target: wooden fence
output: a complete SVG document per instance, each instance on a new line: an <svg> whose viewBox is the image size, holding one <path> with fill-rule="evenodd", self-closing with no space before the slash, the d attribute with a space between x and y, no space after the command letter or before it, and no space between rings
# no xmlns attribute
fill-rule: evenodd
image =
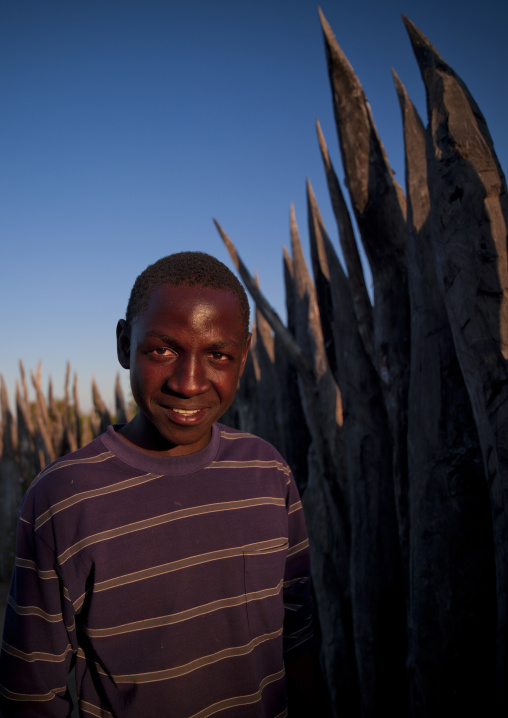
<svg viewBox="0 0 508 718"><path fill-rule="evenodd" d="M507 195L505 178L497 160L486 122L464 83L411 22L404 19L426 89L428 121L424 126L399 79L394 76L403 119L406 161L406 195L396 183L361 86L326 21L321 17L338 138L354 219L350 216L319 125L316 129L345 265L339 259L324 225L310 183L307 188L312 277L306 265L293 209L290 216L291 251L284 249L284 274L288 320L285 326L268 303L221 226L216 225L256 306L254 341L239 391L225 421L270 439L290 461L302 494L311 541L314 585L322 638L324 664L336 717L412 716L426 718L461 714L506 715L508 710L508 514L504 507L508 497L508 330ZM23 371L21 389L16 391L17 419L10 413L2 381L2 449L0 471L2 527L0 553L2 576L10 572L13 521L26 479L54 457L84 443L112 420L95 388L95 411L88 422L80 416L76 390L71 403L67 381L62 403L42 397L40 373L32 378L38 400L30 408ZM373 300L368 295L353 223L372 272ZM117 420L129 417L117 382Z"/></svg>
<svg viewBox="0 0 508 718"><path fill-rule="evenodd" d="M308 227L313 279L306 267L293 211L290 218L291 252L283 250L288 321L285 328L260 291L222 227L216 225L257 307L255 342L235 410L241 424L277 443L292 462L302 491L313 555L314 578L328 680L336 716L392 716L507 715L507 697L508 481L508 290L506 181L496 157L486 122L464 83L411 22L404 19L426 89L428 122L425 128L398 77L394 78L402 112L406 163L406 195L395 181L360 83L321 14L338 139L354 220L350 216L319 125L316 129L346 268L341 265L323 222L313 190L308 183ZM373 302L367 293L353 222L372 272Z"/></svg>
<svg viewBox="0 0 508 718"><path fill-rule="evenodd" d="M46 466L57 458L85 445L105 430L113 421L94 381L92 379L92 392L94 407L89 415L83 415L79 406L77 375L73 376L72 399L70 393L70 366L67 367L63 400L55 400L51 378L46 399L42 390L42 368L40 363L35 374L31 371L31 380L35 394L35 401L30 401L25 370L20 361L20 382L16 384L16 411L14 415L10 407L4 379L0 374L1 425L0 438L0 582L9 581L12 572L14 555L14 541L16 518L23 494L34 477ZM116 420L121 423L127 421L131 414L123 395L118 375L115 390Z"/></svg>

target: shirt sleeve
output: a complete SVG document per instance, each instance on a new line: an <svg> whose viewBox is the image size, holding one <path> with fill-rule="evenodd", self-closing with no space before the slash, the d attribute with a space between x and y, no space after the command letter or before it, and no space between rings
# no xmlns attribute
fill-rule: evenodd
<svg viewBox="0 0 508 718"><path fill-rule="evenodd" d="M289 545L286 564L283 589L285 614L283 635L285 655L310 646L313 640L312 604L309 543L306 529L302 503L292 474L288 481L288 497L287 501Z"/></svg>
<svg viewBox="0 0 508 718"><path fill-rule="evenodd" d="M18 523L16 542L16 558L5 617L3 639L0 657L0 714L5 718L35 718L69 716L72 706L66 684L74 651L74 611L59 573L54 550L37 536L30 515L30 490L22 507Z"/></svg>

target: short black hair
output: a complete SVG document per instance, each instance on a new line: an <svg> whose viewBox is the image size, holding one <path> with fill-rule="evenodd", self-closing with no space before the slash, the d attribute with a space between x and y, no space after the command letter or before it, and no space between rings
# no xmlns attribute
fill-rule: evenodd
<svg viewBox="0 0 508 718"><path fill-rule="evenodd" d="M129 332L134 318L147 308L150 295L157 288L164 285L181 286L199 286L231 291L239 300L241 317L246 338L249 332L250 310L246 293L241 283L228 267L214 257L206 253L197 251L185 251L172 254L162 258L147 267L136 279L132 288L126 311L126 324Z"/></svg>

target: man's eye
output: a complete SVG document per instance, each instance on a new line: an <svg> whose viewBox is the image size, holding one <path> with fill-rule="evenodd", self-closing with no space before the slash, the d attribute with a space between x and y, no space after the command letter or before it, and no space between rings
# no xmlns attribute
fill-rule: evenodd
<svg viewBox="0 0 508 718"><path fill-rule="evenodd" d="M222 362L226 361L230 358L225 354L221 352L212 352L210 356L212 357L214 361L217 361Z"/></svg>
<svg viewBox="0 0 508 718"><path fill-rule="evenodd" d="M158 347L156 348L151 350L151 353L157 356L161 356L163 357L167 356L171 356L175 353L172 350L167 347Z"/></svg>

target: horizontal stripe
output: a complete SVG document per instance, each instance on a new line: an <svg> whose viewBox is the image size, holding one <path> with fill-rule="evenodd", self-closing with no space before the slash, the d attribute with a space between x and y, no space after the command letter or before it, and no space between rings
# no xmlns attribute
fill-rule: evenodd
<svg viewBox="0 0 508 718"><path fill-rule="evenodd" d="M117 683L135 683L139 684L172 679L186 675L207 666L229 658L247 655L252 652L255 648L263 643L279 638L282 633L282 628L277 631L259 636L255 638L247 644L240 646L227 648L210 655L203 656L188 663L174 668L138 674L114 675L109 677ZM100 665L96 663L96 670L104 676L108 675Z"/></svg>
<svg viewBox="0 0 508 718"><path fill-rule="evenodd" d="M0 684L0 692L7 698L14 701L37 702L45 702L53 700L58 694L62 694L66 691L66 686L61 687L43 694L28 694L15 692L11 691L4 686Z"/></svg>
<svg viewBox="0 0 508 718"><path fill-rule="evenodd" d="M247 432L237 432L233 433L224 431L222 430L220 433L221 438L229 440L245 439L258 438Z"/></svg>
<svg viewBox="0 0 508 718"><path fill-rule="evenodd" d="M142 580L155 577L208 562L241 556L245 553L250 554L275 552L287 548L288 542L282 536L273 539L195 555L189 557L117 577L94 584L94 593L125 585Z"/></svg>
<svg viewBox="0 0 508 718"><path fill-rule="evenodd" d="M298 511L303 509L301 500L299 500L291 505L288 509L288 515L290 515Z"/></svg>
<svg viewBox="0 0 508 718"><path fill-rule="evenodd" d="M76 659L81 659L85 661L86 663L89 659L89 658L85 653L83 649L79 646L78 647L76 651Z"/></svg>
<svg viewBox="0 0 508 718"><path fill-rule="evenodd" d="M220 610L231 608L251 602L268 598L279 594L282 588L282 579L276 586L253 592L241 594L237 596L228 597L204 604L176 613L155 617L117 626L98 629L91 629L84 627L84 633L91 638L107 638L118 635L165 626L172 625Z"/></svg>
<svg viewBox="0 0 508 718"><path fill-rule="evenodd" d="M64 661L68 653L72 651L72 647L69 643L63 653L59 654L54 654L42 652L38 652L26 653L4 642L2 644L2 650L26 662L42 661L56 663L60 663Z"/></svg>
<svg viewBox="0 0 508 718"><path fill-rule="evenodd" d="M112 713L98 706L96 706L87 701L81 700L79 702L80 713L86 713L97 717L98 718L114 718Z"/></svg>
<svg viewBox="0 0 508 718"><path fill-rule="evenodd" d="M176 571L185 569L217 560L223 560L240 556L245 554L252 555L258 555L262 553L273 553L287 548L288 542L282 536L266 541L195 555L178 560L109 579L95 584L93 592L99 592L116 588L136 582L153 578ZM86 592L73 602L74 611L79 611L84 602L86 596Z"/></svg>
<svg viewBox="0 0 508 718"><path fill-rule="evenodd" d="M57 558L58 562L61 566L71 557L88 546L104 541L109 540L138 531L145 530L160 525L185 518L194 517L210 513L255 507L255 506L270 505L285 506L284 499L272 497L260 497L236 501L198 506L171 512L115 528L92 535L72 545Z"/></svg>
<svg viewBox="0 0 508 718"><path fill-rule="evenodd" d="M76 613L80 611L82 607L87 594L87 592L85 592L77 599L72 603L73 608Z"/></svg>
<svg viewBox="0 0 508 718"><path fill-rule="evenodd" d="M296 577L290 580L286 581L284 581L284 589L288 588L297 583L301 583L303 585L308 582L308 578L307 576L303 576L301 577Z"/></svg>
<svg viewBox="0 0 508 718"><path fill-rule="evenodd" d="M305 539L305 540L299 543L292 547L288 550L288 558L291 557L305 549L309 548L309 543L308 539Z"/></svg>
<svg viewBox="0 0 508 718"><path fill-rule="evenodd" d="M226 460L212 461L208 466L204 467L207 470L222 469L226 468L237 469L255 468L260 469L270 469L274 468L289 476L291 472L289 468L282 463L276 460L259 460Z"/></svg>
<svg viewBox="0 0 508 718"><path fill-rule="evenodd" d="M295 613L299 611L301 608L300 604L292 603L284 601L284 610L287 611L291 611Z"/></svg>
<svg viewBox="0 0 508 718"><path fill-rule="evenodd" d="M42 570L38 569L34 561L28 559L24 559L20 557L16 557L15 564L18 567L25 568L31 570L36 571L38 577L43 580L46 580L58 578L57 572L52 569L50 570Z"/></svg>
<svg viewBox="0 0 508 718"><path fill-rule="evenodd" d="M36 606L19 606L11 596L8 600L8 605L10 605L18 615L23 615L38 616L51 623L57 623L62 621L62 617L61 613L51 614L44 611Z"/></svg>
<svg viewBox="0 0 508 718"><path fill-rule="evenodd" d="M284 668L282 670L274 674L267 676L261 681L259 690L251 694L229 698L211 705L197 713L193 714L190 718L207 718L218 712L239 706L248 705L257 702L261 699L262 692L264 688L274 682L283 678L285 674ZM286 711L279 715L283 716L288 713Z"/></svg>
<svg viewBox="0 0 508 718"><path fill-rule="evenodd" d="M114 453L109 450L98 455L79 459L67 459L59 460L56 465L51 465L41 471L31 484L30 489L34 487L43 477L53 472L69 466L77 465L101 463L115 457Z"/></svg>
<svg viewBox="0 0 508 718"><path fill-rule="evenodd" d="M55 515L68 508L83 501L96 497L108 495L143 484L162 477L158 474L150 473L138 476L110 485L75 494L54 505L37 518L34 525L36 531Z"/></svg>

